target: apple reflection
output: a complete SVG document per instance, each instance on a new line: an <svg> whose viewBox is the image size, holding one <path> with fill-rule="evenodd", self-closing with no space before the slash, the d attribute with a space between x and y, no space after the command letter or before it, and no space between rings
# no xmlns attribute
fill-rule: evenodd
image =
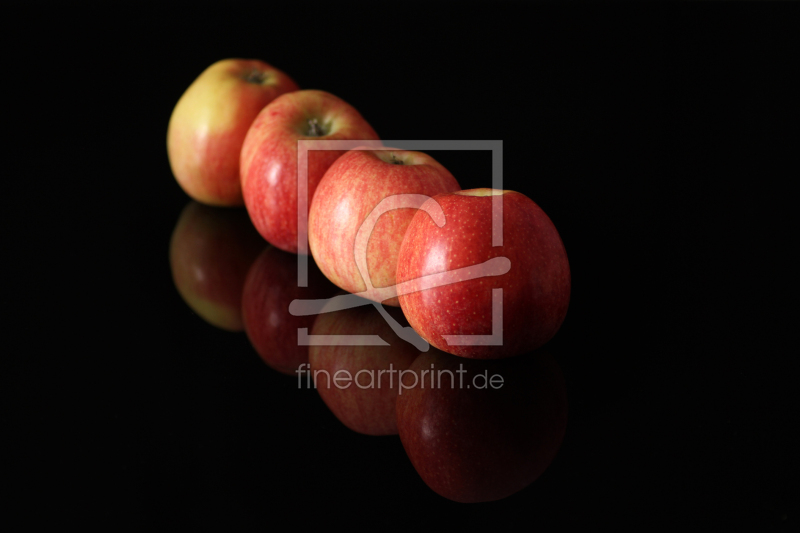
<svg viewBox="0 0 800 533"><path fill-rule="evenodd" d="M242 289L249 268L264 246L264 241L257 232L243 209L219 208L211 207L192 201L182 211L171 237L169 254L172 277L177 290L188 306L209 324L228 331L240 331L244 328L241 313Z"/></svg>
<svg viewBox="0 0 800 533"><path fill-rule="evenodd" d="M538 478L554 459L564 437L567 420L567 399L565 383L559 366L549 352L539 351L504 360L485 361L461 358L433 349L414 360L403 379L404 387L397 399L397 420L400 438L413 465L427 485L441 496L464 503L499 500L520 491Z"/></svg>
<svg viewBox="0 0 800 533"><path fill-rule="evenodd" d="M399 372L407 369L420 353L413 345L399 338L370 301L364 300L363 306L332 312L323 312L317 317L311 332L314 336L330 335L330 345L311 345L309 351L309 361L315 386L322 399L334 414L345 426L359 433L370 435L386 435L397 434L396 403L399 381ZM386 345L344 345L345 336L378 336ZM390 316L402 326L409 326L400 309L395 307L384 307Z"/></svg>
<svg viewBox="0 0 800 533"><path fill-rule="evenodd" d="M308 266L308 287L298 287L297 255L288 253L269 245L253 263L247 275L242 294L242 311L245 331L253 347L266 364L283 374L294 375L301 366L308 363L308 346L298 343L298 328L311 328L317 316L294 316L289 311L289 304L296 299L322 299L332 296L339 289L324 277L314 262L310 260Z"/></svg>

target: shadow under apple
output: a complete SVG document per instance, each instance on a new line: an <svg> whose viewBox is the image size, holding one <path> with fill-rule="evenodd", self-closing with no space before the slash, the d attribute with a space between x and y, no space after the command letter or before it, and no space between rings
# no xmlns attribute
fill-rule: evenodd
<svg viewBox="0 0 800 533"><path fill-rule="evenodd" d="M440 495L455 501L467 503L499 500L520 491L538 478L553 460L564 437L567 421L567 399L565 383L559 366L548 352L538 351L507 359L488 361L462 358L432 349L416 358L403 378L404 387L397 399L397 422L401 441L414 467L428 486Z"/></svg>
<svg viewBox="0 0 800 533"><path fill-rule="evenodd" d="M182 211L171 237L169 254L172 277L177 290L189 307L209 324L228 331L242 331L244 327L241 314L242 289L249 268L265 244L250 221L244 209L210 207L192 200Z"/></svg>
<svg viewBox="0 0 800 533"><path fill-rule="evenodd" d="M406 370L420 353L413 345L399 338L369 300L363 300L366 305L317 315L311 335L332 335L331 345L314 345L309 348L309 361L316 389L325 403L344 425L357 432L369 435L386 435L397 434L396 403L399 388L399 372ZM387 345L358 345L332 344L345 336L379 336ZM409 325L398 307L385 307L386 311L402 326Z"/></svg>
<svg viewBox="0 0 800 533"><path fill-rule="evenodd" d="M331 296L340 289L326 279L312 260L308 264L308 287L298 287L297 256L269 245L257 258L248 272L242 294L242 313L245 331L253 347L266 364L282 373L295 376L301 365L308 363L308 347L298 343L298 328L311 328L317 315L295 316L289 312L289 304L296 299L323 299Z"/></svg>

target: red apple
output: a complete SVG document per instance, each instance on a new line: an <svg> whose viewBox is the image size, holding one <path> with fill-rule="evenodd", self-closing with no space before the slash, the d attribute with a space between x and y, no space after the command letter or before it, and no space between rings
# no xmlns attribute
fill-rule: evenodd
<svg viewBox="0 0 800 533"><path fill-rule="evenodd" d="M387 199L382 205L382 209L403 205L401 195L424 195L428 196L460 190L459 184L449 171L426 153L398 150L359 150L351 151L339 158L327 171L317 187L309 213L309 244L311 252L323 273L338 286L352 293L360 293L368 289L357 265L357 259L365 260L372 286L380 288L395 285L398 253L406 230L417 209L408 207L392 209L375 220L366 220L378 204ZM398 299L394 297L383 303L398 306ZM363 225L368 227L361 234L361 240L357 243L357 236Z"/></svg>
<svg viewBox="0 0 800 533"><path fill-rule="evenodd" d="M470 360L453 356L434 349L417 357L403 377L403 386L397 399L397 422L401 441L413 465L426 484L438 494L454 501L467 503L499 500L520 491L539 477L553 460L563 440L567 422L567 399L565 383L557 362L548 353L534 352L528 356L494 361Z"/></svg>
<svg viewBox="0 0 800 533"><path fill-rule="evenodd" d="M241 180L245 204L255 226L264 238L282 250L298 254L298 141L304 139L315 140L377 140L378 136L355 108L332 94L316 90L306 90L286 94L276 99L261 111L248 132L241 153ZM340 150L316 151L310 149L307 162L308 184L307 192L309 205L319 182L326 171L344 151Z"/></svg>
<svg viewBox="0 0 800 533"><path fill-rule="evenodd" d="M176 180L190 197L205 204L221 206L243 206L239 167L240 152L247 131L260 110L280 94L299 89L296 83L283 72L259 60L227 59L215 63L206 69L190 86L177 103L169 122L167 137L168 156Z"/></svg>
<svg viewBox="0 0 800 533"><path fill-rule="evenodd" d="M239 331L243 329L241 310L242 289L248 270L265 243L256 231L243 209L226 209L209 207L192 201L183 210L173 232L170 244L170 264L173 278L176 288L188 306L210 324L226 330Z"/></svg>
<svg viewBox="0 0 800 533"><path fill-rule="evenodd" d="M338 289L326 279L313 262L309 262L308 287L297 287L297 257L269 245L256 259L247 275L242 294L242 311L245 330L252 345L261 358L273 369L289 375L295 375L300 365L308 365L308 346L298 344L298 328L312 328L316 316L294 316L289 311L289 304L296 299L319 299L331 297Z"/></svg>
<svg viewBox="0 0 800 533"><path fill-rule="evenodd" d="M405 370L420 353L413 345L398 337L386 321L372 305L368 305L321 314L316 318L311 335L336 335L330 345L313 345L309 347L309 363L316 388L325 403L344 425L357 432L370 435L388 435L397 433L396 406L400 372ZM366 345L337 345L334 341L346 335L378 336L388 344L382 346ZM388 308L387 312L402 326L408 325L399 308Z"/></svg>
<svg viewBox="0 0 800 533"><path fill-rule="evenodd" d="M397 273L397 283L410 282L404 286L398 286L401 307L413 328L432 345L449 353L470 358L499 358L517 355L540 347L555 335L566 315L570 294L570 270L564 246L555 227L544 211L525 195L516 192L487 189L475 189L436 196L424 204L411 221L400 249ZM493 246L493 201L502 206L502 246ZM441 228L429 214L433 207L440 207L445 220ZM437 273L437 283L431 283L431 278L419 279ZM501 270L487 268L487 265L507 265ZM494 223L499 230L499 218Z"/></svg>

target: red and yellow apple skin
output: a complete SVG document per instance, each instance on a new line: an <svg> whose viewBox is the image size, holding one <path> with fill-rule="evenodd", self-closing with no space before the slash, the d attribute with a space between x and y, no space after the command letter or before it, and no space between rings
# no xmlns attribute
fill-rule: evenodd
<svg viewBox="0 0 800 533"><path fill-rule="evenodd" d="M255 230L244 209L227 209L210 207L191 201L182 212L171 237L170 248L170 265L175 286L187 305L211 325L230 331L240 331L244 328L241 313L242 290L248 270L266 243Z"/></svg>
<svg viewBox="0 0 800 533"><path fill-rule="evenodd" d="M263 237L275 246L285 251L298 253L298 139L317 140L358 140L375 141L379 137L358 111L346 102L327 92L315 90L305 90L286 94L276 99L261 111L248 132L241 153L241 181L245 204L254 224ZM318 183L333 162L345 152L341 150L315 151L308 152L308 190L309 208ZM306 249L299 253L309 253Z"/></svg>
<svg viewBox="0 0 800 533"><path fill-rule="evenodd" d="M460 190L459 184L449 171L426 153L398 150L352 150L338 159L327 171L317 187L309 213L309 244L311 252L323 273L336 285L351 293L359 293L367 289L356 263L356 254L366 255L368 271L372 285L377 288L395 285L398 253L406 230L417 209L411 208L393 209L380 217L360 249L356 242L356 237L365 219L382 200L395 195L416 194L430 196ZM399 306L398 298L394 297L383 302L388 305Z"/></svg>
<svg viewBox="0 0 800 533"><path fill-rule="evenodd" d="M390 345L383 346L347 345L309 346L309 362L316 389L323 400L337 418L351 430L368 435L388 435L397 434L396 401L399 389L399 372L406 370L420 353L414 346L398 337L372 304L318 315L312 330L312 335L377 335ZM399 308L390 308L386 311L403 326L408 325ZM347 372L340 375L352 377L349 384L342 382L338 385L333 381L339 371Z"/></svg>
<svg viewBox="0 0 800 533"><path fill-rule="evenodd" d="M176 180L187 194L197 201L214 206L243 206L239 166L241 148L248 129L259 112L280 94L298 90L297 84L285 73L259 60L227 59L215 63L209 67L192 83L179 100L171 115L167 136L167 147L170 164Z"/></svg>
<svg viewBox="0 0 800 533"><path fill-rule="evenodd" d="M517 192L475 189L436 196L427 202L439 202L447 222L441 227L437 226L423 207L417 211L406 232L398 257L397 283L413 280L431 274L476 266L494 257L506 257L510 263L510 270L502 275L465 279L459 275L455 283L401 295L399 299L404 313L412 327L432 345L451 354L471 358L490 359L514 356L541 347L556 334L566 316L571 288L570 268L563 243L552 221L530 198ZM449 345L443 335L492 335L492 290L496 288L502 288L502 345ZM492 202L495 195L502 197L503 221L503 246L492 247Z"/></svg>
<svg viewBox="0 0 800 533"><path fill-rule="evenodd" d="M562 372L553 356L541 350L521 357L492 361L464 359L433 349L421 355L412 363L403 379L404 389L397 399L397 424L402 444L416 470L427 485L441 496L462 503L494 501L510 496L531 484L542 474L555 458L565 435L568 415L567 391Z"/></svg>
<svg viewBox="0 0 800 533"><path fill-rule="evenodd" d="M313 262L308 262L308 287L298 287L297 277L297 257L269 245L257 258L247 274L242 294L242 313L245 331L252 346L267 365L284 374L296 376L299 366L308 363L308 346L300 346L298 342L298 328L312 328L316 316L294 316L289 311L289 304L296 299L323 299L331 296L339 290L325 278Z"/></svg>

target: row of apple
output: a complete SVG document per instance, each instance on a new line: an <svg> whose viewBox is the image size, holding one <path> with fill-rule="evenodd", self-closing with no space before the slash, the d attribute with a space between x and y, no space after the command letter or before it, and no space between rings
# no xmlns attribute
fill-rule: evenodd
<svg viewBox="0 0 800 533"><path fill-rule="evenodd" d="M340 288L389 305L400 306L413 329L433 346L461 357L493 359L518 355L540 347L555 335L565 317L570 295L570 270L564 246L552 221L531 199L517 192L485 189L462 191L455 177L429 154L381 147L378 135L355 108L328 92L300 89L288 75L259 60L224 60L205 70L181 97L170 119L167 141L170 162L177 181L192 198L209 205L226 206L245 205L253 225L268 242L287 252L311 253L323 274ZM351 150L311 150L301 172L307 176L308 226L303 228L298 205L298 140L360 141L366 146Z"/></svg>

